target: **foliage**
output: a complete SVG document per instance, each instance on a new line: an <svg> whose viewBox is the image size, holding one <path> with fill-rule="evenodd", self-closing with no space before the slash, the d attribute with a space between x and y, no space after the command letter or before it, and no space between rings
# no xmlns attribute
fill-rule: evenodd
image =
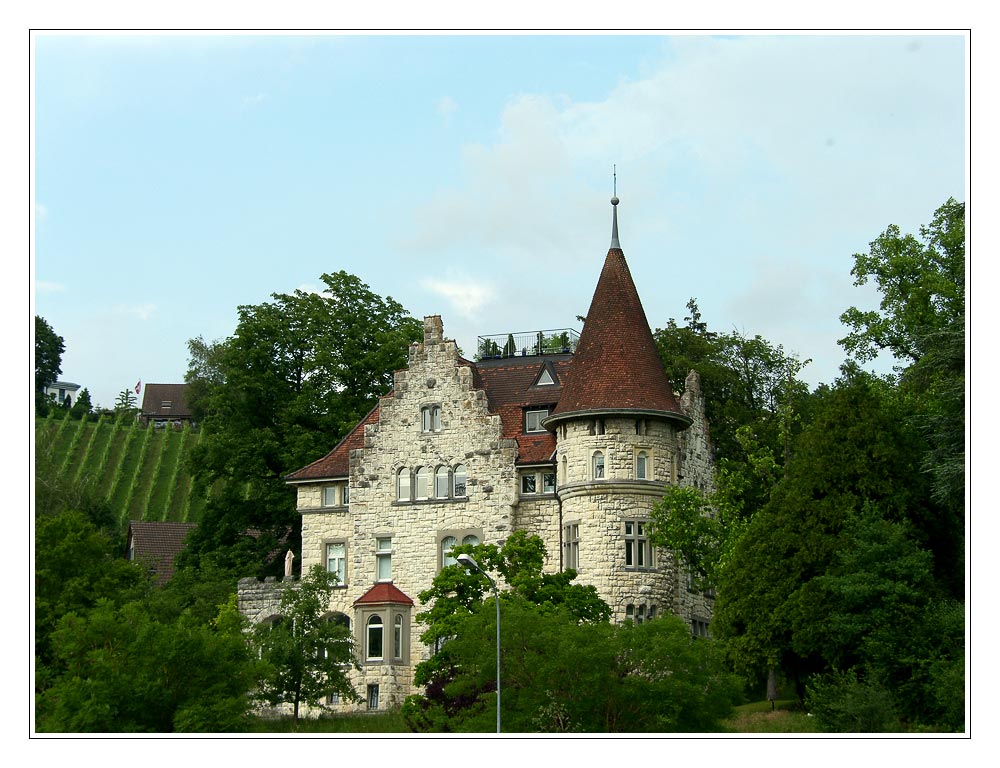
<svg viewBox="0 0 1000 768"><path fill-rule="evenodd" d="M38 696L36 725L40 732L165 732L178 731L229 732L243 730L250 703L247 693L255 683L255 666L244 639L234 598L222 608L213 628L183 619L170 624L156 621L139 601L116 607L110 599L101 599L89 611L64 615L52 637L56 660L66 670Z"/></svg>
<svg viewBox="0 0 1000 768"><path fill-rule="evenodd" d="M61 367L62 355L65 349L63 337L57 335L48 322L39 316L35 315L34 320L34 381L36 414L44 416L47 412L52 403L44 396L44 389L57 381L62 372Z"/></svg>
<svg viewBox="0 0 1000 768"><path fill-rule="evenodd" d="M133 417L137 412L137 397L132 389L126 388L119 393L116 399L114 410L120 420L124 420Z"/></svg>
<svg viewBox="0 0 1000 768"><path fill-rule="evenodd" d="M834 672L815 678L809 685L806 699L807 705L823 729L829 732L850 733L877 733L896 732L903 729L889 689L876 680L860 678L854 669L843 672Z"/></svg>
<svg viewBox="0 0 1000 768"><path fill-rule="evenodd" d="M208 494L207 509L187 555L195 559L206 555L235 573L263 575L280 571L280 562L266 566L269 553L298 545L298 523L293 494L282 478L324 454L336 440L357 424L391 386L393 372L405 365L408 345L419 337L421 327L395 300L378 296L357 278L344 272L323 275L323 293L273 294L271 302L238 307L238 325L232 338L209 344L200 338L190 341L191 360L186 380L191 386L191 404L204 433L201 443L192 451L191 466L198 481L198 492Z"/></svg>
<svg viewBox="0 0 1000 768"><path fill-rule="evenodd" d="M641 625L614 626L605 622L580 622L564 608L546 608L509 593L501 602L501 687L502 729L506 732L696 732L718 730L719 720L729 714L739 687L725 670L720 650L712 641L693 638L684 622L670 615ZM414 730L483 732L493 730L495 722L495 614L490 600L461 621L458 632L433 659L435 671L446 668L449 675L430 675L426 697L409 697L402 712Z"/></svg>
<svg viewBox="0 0 1000 768"><path fill-rule="evenodd" d="M282 594L279 621L257 624L253 633L253 643L265 665L265 672L258 696L273 705L289 702L293 707L293 718L298 720L301 703L320 709L327 709L325 698L334 692L344 700L361 701L360 697L351 685L347 674L351 667L360 668L354 656L350 631L346 626L330 619L327 612L333 590L336 585L336 576L316 564L299 583L286 589Z"/></svg>
<svg viewBox="0 0 1000 768"><path fill-rule="evenodd" d="M75 403L73 403L70 409L70 416L75 419L80 419L87 415L91 414L93 409L90 394L88 388L83 388L80 392Z"/></svg>
<svg viewBox="0 0 1000 768"><path fill-rule="evenodd" d="M919 239L891 224L870 246L869 254L855 254L855 284L862 285L873 279L881 294L879 311L861 311L852 306L840 318L852 330L840 343L862 364L882 352L888 352L907 366L900 371L900 393L913 423L920 429L928 444L922 456L922 469L933 477L932 496L943 512L937 534L944 543L936 551L957 565L947 582L953 594L961 596L963 587L962 534L965 512L965 205L949 198L935 213L929 225L920 227Z"/></svg>

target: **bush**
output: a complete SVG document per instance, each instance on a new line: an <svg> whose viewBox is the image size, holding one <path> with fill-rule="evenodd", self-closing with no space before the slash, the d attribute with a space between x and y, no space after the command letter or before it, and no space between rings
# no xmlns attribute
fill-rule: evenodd
<svg viewBox="0 0 1000 768"><path fill-rule="evenodd" d="M901 730L901 724L892 695L879 681L859 678L854 669L846 672L835 672L815 678L807 687L806 704L811 713L816 717L824 731L843 733L876 733L897 732Z"/></svg>

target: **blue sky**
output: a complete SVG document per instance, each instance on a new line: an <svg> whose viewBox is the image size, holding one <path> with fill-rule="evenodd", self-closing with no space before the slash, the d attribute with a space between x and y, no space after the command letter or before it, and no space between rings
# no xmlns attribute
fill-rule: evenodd
<svg viewBox="0 0 1000 768"><path fill-rule="evenodd" d="M266 301L271 293L318 286L321 273L347 270L415 315L442 314L446 333L471 355L478 334L579 326L574 317L585 314L610 241L612 166L617 165L620 239L653 329L685 316L687 299L695 296L711 328L758 334L813 362L802 374L811 384L833 381L842 361L840 312L852 305L875 307L877 293L851 285L852 258L891 223L914 233L948 197L966 199L966 40L961 34L608 36L45 35L33 36L34 307L66 340L62 377L88 387L95 402L111 407L118 392L137 383L183 381L189 338L223 339L234 331L237 305Z"/></svg>

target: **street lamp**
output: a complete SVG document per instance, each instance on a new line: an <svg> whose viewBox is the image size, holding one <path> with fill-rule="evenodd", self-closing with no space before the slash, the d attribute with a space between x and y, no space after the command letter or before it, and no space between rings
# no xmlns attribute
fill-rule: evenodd
<svg viewBox="0 0 1000 768"><path fill-rule="evenodd" d="M496 732L501 734L501 698L500 657L500 607L496 583L477 562L474 558L467 554L459 554L456 561L469 570L477 571L487 578L493 589L494 593L496 609Z"/></svg>

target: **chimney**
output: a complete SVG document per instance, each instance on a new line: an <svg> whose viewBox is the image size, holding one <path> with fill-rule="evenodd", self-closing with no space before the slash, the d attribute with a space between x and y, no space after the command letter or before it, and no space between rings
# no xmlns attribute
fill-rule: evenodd
<svg viewBox="0 0 1000 768"><path fill-rule="evenodd" d="M433 315L424 318L424 345L439 343L443 341L443 323L440 315Z"/></svg>

